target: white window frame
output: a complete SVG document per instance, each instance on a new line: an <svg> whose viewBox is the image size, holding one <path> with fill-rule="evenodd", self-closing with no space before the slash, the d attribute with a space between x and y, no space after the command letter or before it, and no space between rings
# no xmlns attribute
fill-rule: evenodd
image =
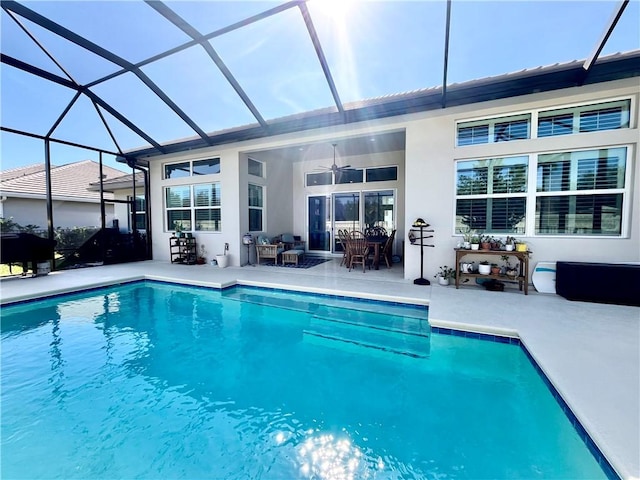
<svg viewBox="0 0 640 480"><path fill-rule="evenodd" d="M528 156L528 172L526 200L525 232L514 236L538 238L605 239L620 239L629 238L632 195L631 194L632 177L634 173L632 167L632 153L634 149L632 144L608 144L570 149L557 149L549 151L530 153L516 156ZM604 149L616 149L618 148L626 148L626 156L624 165L625 171L624 187L615 189L581 190L542 192L537 192L537 181L538 159L540 155L582 152ZM536 201L539 196L554 196L565 195L569 196L602 194L606 193L622 194L621 230L619 235L577 234L562 233L558 234L536 233L535 229L536 217ZM486 160L494 157L487 158L466 159L456 159L453 171L453 178L452 182L454 190L453 201L453 236L459 236L463 233L456 230L456 206L459 198L484 198L488 195L469 195L461 196L457 195L457 182L458 162ZM487 231L478 233L492 234L498 236L505 236L505 234ZM503 194L491 195L492 196L505 196Z"/></svg>
<svg viewBox="0 0 640 480"><path fill-rule="evenodd" d="M611 238L615 239L628 238L629 234L631 186L631 154L632 148L628 143L621 145L611 145L559 150L551 152L541 152L532 156L530 179L532 208L531 215L528 215L527 230L531 237L545 238L578 238L601 239ZM625 174L624 188L577 190L542 192L537 192L537 173L539 156L550 154L562 154L595 151L605 149L617 149L620 148L627 149L624 162ZM606 194L622 194L622 203L620 235L574 234L562 233L558 234L540 233L535 233L536 203L538 197L559 196L584 196L603 195Z"/></svg>
<svg viewBox="0 0 640 480"><path fill-rule="evenodd" d="M254 183L249 183L247 192L248 198L247 197L248 205L248 228L249 232L259 232L266 231L265 205L266 201L266 186ZM250 202L250 197L249 190L252 186L260 188L262 191L262 206L252 206ZM259 230L251 230L250 220L251 216L250 214L251 210L260 211L262 228Z"/></svg>
<svg viewBox="0 0 640 480"><path fill-rule="evenodd" d="M455 144L456 148L473 147L471 146L481 145L502 143L532 139L532 116L531 112L521 112L507 115L503 115L494 117L486 117L478 119L461 120L456 122L455 131ZM526 138L520 138L511 140L495 141L495 128L496 124L513 121L518 121L521 120L527 120L527 134ZM459 133L461 128L467 128L487 125L488 130L486 142L480 142L460 145Z"/></svg>
<svg viewBox="0 0 640 480"><path fill-rule="evenodd" d="M249 175L259 178L266 178L266 163L264 162L251 157L247 157L247 171ZM254 162L261 165L260 169L261 173L261 175L256 175L250 172L249 166L250 162Z"/></svg>
<svg viewBox="0 0 640 480"><path fill-rule="evenodd" d="M485 200L517 198L524 198L525 202L524 233L510 232L499 232L488 230L477 233L491 234L496 236L517 235L526 235L527 229L527 220L529 216L529 211L530 205L528 199L530 192L530 180L531 174L530 170L531 160L531 155L523 154L525 155L516 155L469 159L460 159L455 161L454 176L454 195L453 218L453 228L456 230L457 220L457 205L459 200ZM512 159L527 159L524 163L527 173L524 192L488 193L481 193L465 195L460 195L457 193L458 179L458 164L468 162L491 162L497 160L510 160ZM487 192L492 187L493 177L490 173L487 178ZM457 231L454 234L460 234L463 232Z"/></svg>
<svg viewBox="0 0 640 480"><path fill-rule="evenodd" d="M631 128L631 118L632 102L630 97L623 97L625 98L614 99L556 107L549 109L538 109L536 118L535 131L536 138L545 138L599 132L606 132ZM623 126L619 128L588 131L580 131L580 115L585 112L617 107L618 106L627 106L626 115L626 127L622 121ZM570 133L555 135L546 135L542 137L539 136L539 123L541 118L546 118L562 114L572 116L572 128ZM623 109L623 116L625 114Z"/></svg>
<svg viewBox="0 0 640 480"><path fill-rule="evenodd" d="M221 171L221 158L218 156L210 156L205 158L199 158L187 160L173 161L162 164L162 179L171 181L173 180L180 181L180 179L184 179L196 177L201 179L201 175L194 175L194 163L210 160L218 160L218 164L220 165L220 172L208 174L202 176L215 175L219 175ZM172 178L166 176L166 167L173 165L178 165L181 164L189 164L189 175L185 175L180 177Z"/></svg>
<svg viewBox="0 0 640 480"><path fill-rule="evenodd" d="M163 187L163 209L164 217L163 222L166 233L174 231L173 225L169 225L167 211L190 210L191 229L184 230L190 232L196 232L200 234L213 234L222 232L222 226L217 230L198 230L195 228L196 222L196 210L218 210L220 213L220 224L222 224L222 193L221 182L203 182L186 184L182 183L178 184L167 185ZM220 193L220 200L219 205L209 206L195 206L195 195L194 188L200 185L218 185ZM189 207L167 207L167 189L174 188L181 188L184 187L189 187L190 203Z"/></svg>

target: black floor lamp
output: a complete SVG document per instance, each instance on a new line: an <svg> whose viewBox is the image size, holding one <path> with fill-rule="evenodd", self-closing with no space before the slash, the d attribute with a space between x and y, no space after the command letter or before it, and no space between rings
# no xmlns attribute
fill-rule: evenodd
<svg viewBox="0 0 640 480"><path fill-rule="evenodd" d="M415 279L413 283L419 285L430 285L430 281L424 278L423 268L424 266L424 247L432 247L435 245L424 244L424 239L432 238L434 235L429 235L425 236L425 233L432 233L434 230L426 230L430 225L421 218L417 218L413 223L408 235L411 244L416 246L416 240L420 241L419 246L420 244L421 261L420 265L421 267L420 271L421 275L420 278ZM419 235L416 239L416 232Z"/></svg>

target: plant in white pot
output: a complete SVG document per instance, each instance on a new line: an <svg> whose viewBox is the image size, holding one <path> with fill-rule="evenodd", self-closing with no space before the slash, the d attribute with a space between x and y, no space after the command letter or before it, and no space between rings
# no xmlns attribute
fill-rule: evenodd
<svg viewBox="0 0 640 480"><path fill-rule="evenodd" d="M471 237L470 244L471 250L479 250L481 235L475 235Z"/></svg>
<svg viewBox="0 0 640 480"><path fill-rule="evenodd" d="M491 272L491 266L489 262L487 261L482 261L478 266L478 273L482 275L489 275Z"/></svg>
<svg viewBox="0 0 640 480"><path fill-rule="evenodd" d="M230 255L227 255L227 251L229 250L229 244L225 242L224 249L224 253L222 254L218 254L216 255L216 259L217 263L220 268L225 268L229 265Z"/></svg>
<svg viewBox="0 0 640 480"><path fill-rule="evenodd" d="M433 277L438 279L439 283L444 286L449 285L450 281L456 278L456 270L447 266L440 266L440 271Z"/></svg>

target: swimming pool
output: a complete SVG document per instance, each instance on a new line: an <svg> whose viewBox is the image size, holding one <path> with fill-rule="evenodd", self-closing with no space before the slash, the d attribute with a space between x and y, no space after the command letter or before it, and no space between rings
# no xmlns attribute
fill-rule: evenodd
<svg viewBox="0 0 640 480"><path fill-rule="evenodd" d="M221 291L148 282L136 283L2 308L2 478L286 478L352 479L369 478L606 478L613 473L605 473L578 434L521 347L510 341L498 342L437 333L429 328L425 308L236 287Z"/></svg>

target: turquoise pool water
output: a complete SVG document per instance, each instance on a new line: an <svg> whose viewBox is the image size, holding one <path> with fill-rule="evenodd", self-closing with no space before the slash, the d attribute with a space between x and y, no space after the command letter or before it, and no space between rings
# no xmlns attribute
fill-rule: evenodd
<svg viewBox="0 0 640 480"><path fill-rule="evenodd" d="M239 288L219 291L144 282L2 308L2 449L1 478L165 478L264 479L434 479L527 478L598 479L607 477L556 402L520 346L430 332L426 309Z"/></svg>

